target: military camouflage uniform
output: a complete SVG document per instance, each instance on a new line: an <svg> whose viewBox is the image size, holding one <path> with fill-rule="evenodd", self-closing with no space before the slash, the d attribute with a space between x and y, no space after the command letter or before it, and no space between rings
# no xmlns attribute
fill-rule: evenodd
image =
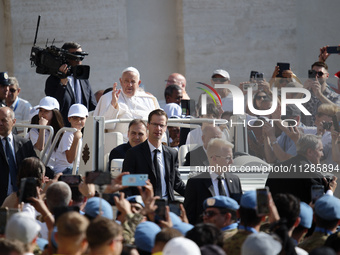
<svg viewBox="0 0 340 255"><path fill-rule="evenodd" d="M329 235L324 233L318 232L314 232L311 236L307 238L297 246L309 252L314 249L319 247L323 246L325 242Z"/></svg>
<svg viewBox="0 0 340 255"><path fill-rule="evenodd" d="M133 244L134 242L134 235L137 225L142 221L144 216L138 213L134 214L130 214L126 216L127 218L122 225L123 229L123 236L125 243L129 244Z"/></svg>
<svg viewBox="0 0 340 255"><path fill-rule="evenodd" d="M235 235L238 231L238 229L236 228L234 229L232 229L223 231L223 242L224 242L228 239Z"/></svg>
<svg viewBox="0 0 340 255"><path fill-rule="evenodd" d="M224 251L229 255L241 255L241 248L243 243L247 237L251 234L252 234L251 232L243 230L238 230L237 233L230 238L225 241L223 247Z"/></svg>

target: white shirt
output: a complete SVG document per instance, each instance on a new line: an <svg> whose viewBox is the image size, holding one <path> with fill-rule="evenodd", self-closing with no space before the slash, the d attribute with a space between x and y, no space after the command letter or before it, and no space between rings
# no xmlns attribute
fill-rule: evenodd
<svg viewBox="0 0 340 255"><path fill-rule="evenodd" d="M162 198L167 198L166 186L165 177L165 165L164 156L162 148L162 144L157 148L150 143L148 139L148 141L151 155L151 162L153 162L153 158L155 153L154 150L157 149L161 152L159 153L157 153L157 159L160 169L161 180L162 190Z"/></svg>
<svg viewBox="0 0 340 255"><path fill-rule="evenodd" d="M10 148L12 152L14 159L15 163L16 161L14 150L13 135L12 133L11 133L8 135ZM8 178L8 186L7 195L9 195L13 192L13 188L11 184L11 176L9 173ZM4 152L6 152L5 141L3 136L0 136L0 137L3 147Z"/></svg>
<svg viewBox="0 0 340 255"><path fill-rule="evenodd" d="M195 129L190 131L187 136L186 143L188 145L198 144L197 145L197 147L202 146L203 146L202 135L202 129L203 128L199 127Z"/></svg>
<svg viewBox="0 0 340 255"><path fill-rule="evenodd" d="M232 93L229 93L226 97L222 98L221 99L222 103L222 107L223 111L228 111L232 112L233 110L233 98Z"/></svg>
<svg viewBox="0 0 340 255"><path fill-rule="evenodd" d="M155 97L145 93L145 91L137 90L134 96L130 97L130 98L125 95L123 91L120 94L118 100L118 109L114 108L111 103L112 97L112 92L107 93L101 97L98 103L94 112L94 116L104 116L106 120L117 119L130 119L147 118L150 112L154 110L160 108L157 100ZM111 132L121 132L123 135L125 143L128 141L127 135L128 127L129 123L120 123L116 124L111 124L105 125L106 130L107 128Z"/></svg>
<svg viewBox="0 0 340 255"><path fill-rule="evenodd" d="M39 130L34 128L30 129L30 130L25 137L25 138L30 139L33 145L34 146L37 142L39 135ZM51 155L50 160L48 165L52 165L53 167L54 163L53 163L55 160L55 151L53 151ZM44 145L45 147L48 140L49 134L50 136L50 131L46 129L45 132L45 143ZM50 149L50 145L49 147L46 151L46 153L48 153Z"/></svg>
<svg viewBox="0 0 340 255"><path fill-rule="evenodd" d="M166 113L168 117L169 118L173 116L181 117L182 115L182 109L179 104L173 103L169 103L165 105L163 109Z"/></svg>
<svg viewBox="0 0 340 255"><path fill-rule="evenodd" d="M57 173L64 171L65 169L69 167L73 167L73 162L71 163L68 162L66 156L66 151L70 150L73 140L74 136L73 132L68 132L68 131L63 134L63 135L61 139L57 151L56 149L55 158L55 163L53 167L54 172ZM79 167L80 158L80 154L78 152L77 163L77 167ZM81 148L82 144L82 139L80 139L78 144L78 148Z"/></svg>
<svg viewBox="0 0 340 255"><path fill-rule="evenodd" d="M12 104L10 108L14 111L16 120L18 121L22 120L25 121L29 121L30 119L30 111L32 108L31 104L27 101L21 98L17 97L13 104Z"/></svg>
<svg viewBox="0 0 340 255"><path fill-rule="evenodd" d="M214 172L210 172L210 176L212 180L213 185L216 197L217 195L221 195L219 194L218 183L218 179L217 179L219 175ZM227 187L226 181L223 175L222 183L224 187L226 194L229 198L230 195Z"/></svg>

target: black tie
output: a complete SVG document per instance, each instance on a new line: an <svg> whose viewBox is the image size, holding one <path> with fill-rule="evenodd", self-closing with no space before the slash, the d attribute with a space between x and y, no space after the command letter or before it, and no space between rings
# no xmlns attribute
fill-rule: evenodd
<svg viewBox="0 0 340 255"><path fill-rule="evenodd" d="M222 180L225 179L221 176L219 176L217 177L218 181L218 187L219 195L226 196L226 194Z"/></svg>
<svg viewBox="0 0 340 255"><path fill-rule="evenodd" d="M14 191L17 191L16 178L17 171L13 153L9 143L9 139L10 138L7 137L3 138L5 142L5 151L7 159L9 166L9 173L11 177L11 181L13 188Z"/></svg>
<svg viewBox="0 0 340 255"><path fill-rule="evenodd" d="M160 196L162 199L162 187L161 180L160 169L158 160L157 156L158 152L161 152L157 149L156 149L152 152L154 152L153 162L155 170L156 176L155 197L156 196Z"/></svg>

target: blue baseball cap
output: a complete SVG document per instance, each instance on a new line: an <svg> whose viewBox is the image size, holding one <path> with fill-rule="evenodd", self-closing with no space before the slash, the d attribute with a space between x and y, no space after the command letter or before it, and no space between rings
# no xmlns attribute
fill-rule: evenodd
<svg viewBox="0 0 340 255"><path fill-rule="evenodd" d="M113 211L111 205L105 200L101 198L97 197L93 197L88 200L84 209L86 215L92 218L94 218L100 214L99 211L99 206L101 202L101 216L105 217L111 220L113 220Z"/></svg>
<svg viewBox="0 0 340 255"><path fill-rule="evenodd" d="M250 191L248 191L243 194L240 201L240 206L247 209L253 209L255 210L257 206L257 200L256 191L252 190Z"/></svg>
<svg viewBox="0 0 340 255"><path fill-rule="evenodd" d="M313 219L313 210L309 205L304 202L300 202L300 214L299 216L301 220L299 225L300 225L305 228L311 228Z"/></svg>
<svg viewBox="0 0 340 255"><path fill-rule="evenodd" d="M209 207L214 207L225 208L233 210L238 210L239 208L237 201L229 197L223 196L215 196L206 199L203 204L203 208L205 209Z"/></svg>
<svg viewBox="0 0 340 255"><path fill-rule="evenodd" d="M146 206L144 204L142 198L140 195L135 195L133 196L127 197L126 199L131 203L138 203L144 207Z"/></svg>
<svg viewBox="0 0 340 255"><path fill-rule="evenodd" d="M321 218L327 220L333 220L340 219L340 199L337 198L326 194L319 198L316 202L314 208L316 214Z"/></svg>
<svg viewBox="0 0 340 255"><path fill-rule="evenodd" d="M173 224L173 228L179 231L185 236L187 232L193 228L194 226L188 223L183 222L180 217L175 214L176 213L170 212L170 217Z"/></svg>
<svg viewBox="0 0 340 255"><path fill-rule="evenodd" d="M154 246L155 240L156 235L161 231L161 229L156 223L148 221L146 221L141 223L136 227L135 236L134 234L135 240L135 244L137 248L151 253L152 250Z"/></svg>

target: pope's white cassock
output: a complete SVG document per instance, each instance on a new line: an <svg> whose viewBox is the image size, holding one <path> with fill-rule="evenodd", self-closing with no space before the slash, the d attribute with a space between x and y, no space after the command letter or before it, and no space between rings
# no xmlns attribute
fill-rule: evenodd
<svg viewBox="0 0 340 255"><path fill-rule="evenodd" d="M121 90L118 100L118 109L114 108L111 103L112 97L112 92L107 93L101 97L94 112L94 116L104 116L105 120L118 119L136 119L147 118L150 112L156 109L160 109L157 99L153 96L146 93L142 90L138 89L135 94L135 95L129 98ZM119 123L115 124L109 124L105 125L106 132L121 132L124 138L124 142L128 141L127 135L129 123Z"/></svg>

